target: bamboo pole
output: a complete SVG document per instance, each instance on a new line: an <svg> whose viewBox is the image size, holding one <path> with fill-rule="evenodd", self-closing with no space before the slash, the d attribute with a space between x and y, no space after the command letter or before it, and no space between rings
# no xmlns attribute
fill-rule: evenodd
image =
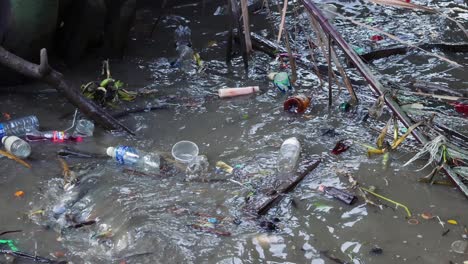
<svg viewBox="0 0 468 264"><path fill-rule="evenodd" d="M361 60L359 56L333 27L315 4L310 0L301 0L301 1L310 15L314 17L319 23L323 30L331 36L335 42L343 51L353 63L369 84L373 92L378 96L385 94L386 89L377 79L365 63ZM407 128L414 124L413 122L393 99L389 96L385 96L385 101L388 107L396 114L399 119ZM450 177L468 199L468 188L451 168L447 164L443 164L442 170ZM425 144L430 141L426 136L416 129L412 131L412 134L420 143Z"/></svg>

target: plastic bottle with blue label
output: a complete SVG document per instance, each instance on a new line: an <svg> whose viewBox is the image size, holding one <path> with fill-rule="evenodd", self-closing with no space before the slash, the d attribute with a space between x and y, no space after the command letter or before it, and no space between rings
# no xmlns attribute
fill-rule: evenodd
<svg viewBox="0 0 468 264"><path fill-rule="evenodd" d="M119 146L115 147L107 147L107 155L111 157L116 160L118 164L132 166L143 170L149 172L159 172L160 164L160 156L156 153L145 153L128 146Z"/></svg>
<svg viewBox="0 0 468 264"><path fill-rule="evenodd" d="M0 123L0 138L3 138L5 136L23 136L28 132L37 130L39 127L39 122L36 116L30 115L32 116L27 116L22 118L14 119L6 122Z"/></svg>

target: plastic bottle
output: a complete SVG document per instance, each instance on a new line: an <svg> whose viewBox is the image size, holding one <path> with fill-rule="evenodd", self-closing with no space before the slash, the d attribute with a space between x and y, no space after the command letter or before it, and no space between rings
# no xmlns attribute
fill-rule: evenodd
<svg viewBox="0 0 468 264"><path fill-rule="evenodd" d="M31 148L29 144L25 141L15 136L6 136L2 138L2 143L5 147L6 150L16 156L22 158L27 158L31 153Z"/></svg>
<svg viewBox="0 0 468 264"><path fill-rule="evenodd" d="M92 121L85 119L80 119L77 123L75 130L73 134L75 136L89 137L93 136L94 128L94 124Z"/></svg>
<svg viewBox="0 0 468 264"><path fill-rule="evenodd" d="M39 126L39 122L36 116L28 116L21 118L12 120L2 123L0 123L0 138L3 138L5 136L24 136L27 132L37 130Z"/></svg>
<svg viewBox="0 0 468 264"><path fill-rule="evenodd" d="M311 98L303 94L299 94L294 96L290 97L285 101L283 106L285 111L291 112L294 113L303 113L306 111L310 104L310 100Z"/></svg>
<svg viewBox="0 0 468 264"><path fill-rule="evenodd" d="M250 86L250 87L230 88L226 88L220 89L218 90L218 94L220 98L232 97L241 95L245 95L254 93L260 91L259 86Z"/></svg>
<svg viewBox="0 0 468 264"><path fill-rule="evenodd" d="M53 130L55 131L35 131L26 133L26 140L31 141L51 141L55 143L60 143L68 141L75 142L81 142L83 137L79 136L75 136L69 133L67 133L63 131L59 131Z"/></svg>
<svg viewBox="0 0 468 264"><path fill-rule="evenodd" d="M292 173L295 168L300 154L301 148L299 141L295 137L291 137L291 138L286 139L281 146L279 153L278 166L278 171L281 173Z"/></svg>
<svg viewBox="0 0 468 264"><path fill-rule="evenodd" d="M354 195L347 192L343 190L338 189L334 187L330 187L322 185L320 185L319 190L325 193L326 194L331 196L349 205L350 205L357 199Z"/></svg>
<svg viewBox="0 0 468 264"><path fill-rule="evenodd" d="M107 147L107 155L111 157L116 160L118 164L124 165L128 165L132 166L137 167L145 171L159 172L160 162L160 158L158 154L152 153L146 153L139 151L134 148L127 146L119 146L115 147Z"/></svg>
<svg viewBox="0 0 468 264"><path fill-rule="evenodd" d="M176 48L177 46L181 46L183 45L191 47L191 30L188 26L184 26L180 25L179 26L175 31L174 40L175 40Z"/></svg>
<svg viewBox="0 0 468 264"><path fill-rule="evenodd" d="M186 178L187 180L191 180L203 177L205 176L208 170L209 164L207 157L205 155L201 155L196 157L187 165L186 172Z"/></svg>

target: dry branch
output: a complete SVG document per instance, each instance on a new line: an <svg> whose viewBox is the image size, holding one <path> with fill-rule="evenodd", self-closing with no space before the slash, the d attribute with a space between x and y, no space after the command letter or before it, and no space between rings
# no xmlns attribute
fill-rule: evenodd
<svg viewBox="0 0 468 264"><path fill-rule="evenodd" d="M65 81L62 74L54 70L49 66L47 53L46 49L42 49L40 53L40 65L34 64L19 57L0 46L0 63L9 68L31 78L40 80L48 84L64 94L68 101L78 108L82 113L106 129L115 130L123 130L133 134L131 130L117 120L100 107L93 102L84 97L79 91L79 90L72 87Z"/></svg>

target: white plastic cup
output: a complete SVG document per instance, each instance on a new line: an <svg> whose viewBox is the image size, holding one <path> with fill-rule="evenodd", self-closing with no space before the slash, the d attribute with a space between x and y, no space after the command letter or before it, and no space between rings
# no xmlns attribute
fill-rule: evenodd
<svg viewBox="0 0 468 264"><path fill-rule="evenodd" d="M178 161L187 164L191 162L194 158L198 156L199 152L199 150L198 146L194 143L190 141L178 141L172 148L172 156Z"/></svg>

